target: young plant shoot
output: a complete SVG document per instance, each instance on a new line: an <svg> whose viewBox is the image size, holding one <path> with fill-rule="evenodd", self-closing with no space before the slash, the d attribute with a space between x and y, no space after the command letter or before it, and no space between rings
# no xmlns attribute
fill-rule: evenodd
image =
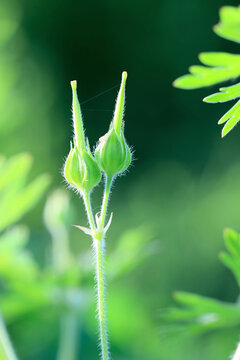
<svg viewBox="0 0 240 360"><path fill-rule="evenodd" d="M73 116L74 134L73 143L70 144L70 152L66 160L64 168L64 176L68 184L81 195L83 199L89 223L89 228L81 226L75 226L92 237L96 266L97 296L98 302L97 306L98 310L101 352L102 360L106 360L110 359L108 340L108 335L106 321L104 271L104 257L105 235L111 224L112 216L106 221L108 202L112 184L114 179L128 168L131 162L131 152L126 142L124 135L124 125L123 121L125 97L125 89L127 73L123 71L122 76L122 80L115 108L114 116L107 133L99 139L94 155L92 154L88 140L85 136L82 117L81 110L77 95L77 81L71 81L73 100ZM90 194L93 189L101 180L102 174L105 180L105 184L101 210L98 214L93 214Z"/></svg>

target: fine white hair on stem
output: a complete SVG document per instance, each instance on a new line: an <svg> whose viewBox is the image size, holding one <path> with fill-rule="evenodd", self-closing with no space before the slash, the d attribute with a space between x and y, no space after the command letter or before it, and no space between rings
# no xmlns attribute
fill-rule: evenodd
<svg viewBox="0 0 240 360"><path fill-rule="evenodd" d="M106 312L106 303L105 294L106 288L104 268L105 266L105 242L104 237L101 241L93 238L93 248L95 263L95 267L96 271L95 276L95 282L97 302L97 315L99 323L99 347L101 351L102 360L110 360L109 353L109 349L108 332Z"/></svg>
<svg viewBox="0 0 240 360"><path fill-rule="evenodd" d="M113 145L115 150L117 145L117 152L110 150L110 166L105 167L101 157L99 159L98 147L102 146L102 137L92 153L90 147L88 140L85 136L82 114L77 94L77 81L71 81L73 99L72 120L74 139L70 144L70 152L65 162L62 172L68 187L74 190L83 200L89 224L89 229L82 226L77 226L78 228L92 237L92 244L96 271L95 276L97 303L97 310L99 325L99 346L101 350L101 360L110 360L110 355L108 339L108 335L105 294L105 276L104 272L105 262L105 236L111 223L112 217L112 213L107 221L108 204L113 183L118 175L125 175L133 157L133 151L127 144L123 133L124 129L123 119L125 108L125 87L127 76L127 72L122 72L122 80L116 102L115 110L113 114L113 119L110 125L111 133L114 137ZM105 181L101 209L97 214L94 214L92 206L91 195L92 189L100 183L103 173L105 176ZM112 153L118 155L112 158ZM120 158L118 157L120 146ZM90 101L91 99L82 103Z"/></svg>

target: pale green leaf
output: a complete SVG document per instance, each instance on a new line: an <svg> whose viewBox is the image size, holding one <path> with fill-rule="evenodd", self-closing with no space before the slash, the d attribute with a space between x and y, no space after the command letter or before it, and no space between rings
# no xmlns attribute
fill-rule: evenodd
<svg viewBox="0 0 240 360"><path fill-rule="evenodd" d="M223 67L227 68L229 67L233 67L234 64L239 67L240 57L240 55L223 52L203 52L199 54L199 59L202 63L202 64L213 67Z"/></svg>
<svg viewBox="0 0 240 360"><path fill-rule="evenodd" d="M220 9L220 21L214 28L215 33L220 36L224 38L235 42L240 43L240 7L226 6L225 6Z"/></svg>
<svg viewBox="0 0 240 360"><path fill-rule="evenodd" d="M240 83L237 84L232 86L221 88L220 87L220 92L213 94L203 99L203 101L210 103L225 102L236 99L236 98L240 97Z"/></svg>
<svg viewBox="0 0 240 360"><path fill-rule="evenodd" d="M32 164L32 156L26 153L22 153L24 154L19 154L14 156L8 160L3 159L1 163L0 170L0 191L6 190L6 188L11 189L11 191L15 190L23 186L26 181L27 176L31 168Z"/></svg>
<svg viewBox="0 0 240 360"><path fill-rule="evenodd" d="M240 55L229 54L225 53L211 53L201 53L199 56L200 61L204 64L208 64L212 65L209 67L198 65L191 66L189 69L190 74L185 75L179 78L174 81L174 86L183 89L194 89L211 86L237 77L240 75Z"/></svg>
<svg viewBox="0 0 240 360"><path fill-rule="evenodd" d="M150 256L153 253L157 253L158 251L156 245L152 240L153 236L152 232L150 228L146 226L142 226L132 229L125 231L121 236L118 242L117 246L109 259L107 270L108 276L112 278L115 277L121 276L131 271Z"/></svg>
<svg viewBox="0 0 240 360"><path fill-rule="evenodd" d="M189 68L189 74L180 77L173 82L174 86L183 89L195 89L213 85L238 78L240 75L240 55L222 52L204 52L199 54L199 60L205 66L199 65L194 65ZM214 27L214 31L221 37L240 43L240 7L226 6L220 9L220 22ZM240 84L236 84L228 87L221 88L220 91L204 98L204 101L209 103L226 102L240 97ZM240 120L239 103L237 103L219 120L218 124L226 123L222 130L222 137L228 134Z"/></svg>
<svg viewBox="0 0 240 360"><path fill-rule="evenodd" d="M222 116L218 122L218 124L222 124L224 123L232 117L237 109L238 109L240 105L240 101L238 101L229 111Z"/></svg>
<svg viewBox="0 0 240 360"><path fill-rule="evenodd" d="M16 222L37 203L43 194L49 184L49 177L46 175L41 175L31 183L16 193L15 194L11 193L6 193L2 194L0 205L0 220L1 218L0 227L0 231L4 230L8 226Z"/></svg>
<svg viewBox="0 0 240 360"><path fill-rule="evenodd" d="M227 249L233 256L239 258L240 260L240 237L238 233L232 229L226 228L224 231L224 235L225 245Z"/></svg>
<svg viewBox="0 0 240 360"><path fill-rule="evenodd" d="M224 237L226 249L228 250L228 253L224 253L224 252L220 254L220 259L223 263L226 266L232 271L237 281L239 286L240 286L240 237L238 233L231 229L225 229L224 232Z"/></svg>
<svg viewBox="0 0 240 360"><path fill-rule="evenodd" d="M28 185L26 185L27 177L31 168L32 162L31 156L27 154L19 154L7 160L1 157L0 162L0 231L4 230L8 226L16 222L28 211L36 204L46 189L49 183L49 177L45 175L40 176Z"/></svg>
<svg viewBox="0 0 240 360"><path fill-rule="evenodd" d="M222 137L223 137L229 133L236 125L239 122L240 118L240 106L238 106L235 111L231 118L227 121L222 130Z"/></svg>
<svg viewBox="0 0 240 360"><path fill-rule="evenodd" d="M229 268L234 275L237 281L239 286L240 286L240 261L237 261L231 257L228 253L223 252L221 253L220 253L219 257L223 264L228 268Z"/></svg>
<svg viewBox="0 0 240 360"><path fill-rule="evenodd" d="M5 232L0 238L0 275L2 280L6 280L8 286L15 284L18 286L23 282L26 284L30 281L34 281L38 272L38 267L36 263L31 255L25 248L26 243L28 242L29 234L26 228L22 226L17 226Z"/></svg>
<svg viewBox="0 0 240 360"><path fill-rule="evenodd" d="M191 335L200 333L219 328L225 328L231 326L238 326L240 323L240 308L234 305L235 304L226 303L213 299L194 294L182 292L175 293L175 299L179 306L175 308L171 308L165 311L161 315L161 330L165 332L180 332L184 331L185 334Z"/></svg>
<svg viewBox="0 0 240 360"><path fill-rule="evenodd" d="M161 315L161 330L167 333L182 333L190 335L197 334L211 330L229 327L239 327L240 323L240 307L236 304L226 303L210 298L194 294L183 292L179 292L175 294L175 299L179 307L175 307L165 310ZM240 235L232 229L225 229L224 232L225 245L229 253L221 253L220 256L221 261L232 271L236 278L240 287Z"/></svg>

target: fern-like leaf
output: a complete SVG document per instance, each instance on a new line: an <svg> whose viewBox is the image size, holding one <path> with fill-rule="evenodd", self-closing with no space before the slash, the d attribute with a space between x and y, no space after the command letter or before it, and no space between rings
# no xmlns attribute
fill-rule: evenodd
<svg viewBox="0 0 240 360"><path fill-rule="evenodd" d="M183 292L179 292L175 294L175 300L178 306L164 310L160 316L161 322L161 331L165 333L184 333L190 335L202 333L212 330L223 328L232 328L239 327L240 323L240 310L239 303L228 303L195 294ZM224 234L225 246L227 251L220 254L220 258L224 265L230 269L235 277L240 288L240 234L231 229L225 229Z"/></svg>
<svg viewBox="0 0 240 360"><path fill-rule="evenodd" d="M175 300L178 306L164 310L160 316L161 320L161 331L167 333L184 333L190 335L194 335L212 330L218 329L239 327L240 323L240 310L239 303L228 303L203 296L184 292L179 292L175 294ZM235 277L239 286L240 286L240 234L231 229L225 229L224 234L225 246L227 251L220 254L220 258L224 265L230 269Z"/></svg>
<svg viewBox="0 0 240 360"><path fill-rule="evenodd" d="M225 245L228 252L224 252L220 253L220 259L226 267L227 267L231 270L235 277L240 288L240 237L238 233L231 229L225 229L224 231L224 235Z"/></svg>
<svg viewBox="0 0 240 360"><path fill-rule="evenodd" d="M171 334L182 333L189 336L198 334L213 330L239 326L240 322L240 308L234 304L222 302L217 300L195 294L184 292L178 292L174 296L178 306L163 311L160 316L161 324L161 332L171 335Z"/></svg>
<svg viewBox="0 0 240 360"><path fill-rule="evenodd" d="M189 68L189 73L181 77L174 81L174 86L183 89L196 89L215 85L227 81L237 79L240 75L240 55L221 52L204 52L199 54L199 60L204 65L194 65ZM220 9L220 22L213 28L216 34L226 39L240 43L240 7L227 6ZM228 87L220 88L220 92L211 95L204 98L204 101L210 103L225 102L240 98L240 83ZM240 120L240 103L239 101L219 120L218 124L225 124L222 130L222 137L229 133Z"/></svg>
<svg viewBox="0 0 240 360"><path fill-rule="evenodd" d="M215 24L214 30L216 34L228 40L230 40L235 42L240 43L240 6L236 7L230 6L225 6L220 9L220 21L216 26Z"/></svg>

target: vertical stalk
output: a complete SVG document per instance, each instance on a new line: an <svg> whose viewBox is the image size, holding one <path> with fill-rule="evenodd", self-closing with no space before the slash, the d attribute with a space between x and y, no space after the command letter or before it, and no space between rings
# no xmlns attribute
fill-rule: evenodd
<svg viewBox="0 0 240 360"><path fill-rule="evenodd" d="M83 197L84 203L88 218L89 224L91 228L91 230L95 231L95 222L93 214L90 200L90 196L89 192L85 192L83 195Z"/></svg>
<svg viewBox="0 0 240 360"><path fill-rule="evenodd" d="M103 227L104 225L105 219L107 210L108 202L111 189L112 182L113 178L111 177L106 176L105 183L105 189L102 203L101 212L101 220L100 222Z"/></svg>
<svg viewBox="0 0 240 360"><path fill-rule="evenodd" d="M77 311L73 308L72 310L69 305L67 309L63 309L62 314L60 318L59 341L57 353L57 360L77 360L77 351L79 351L78 341L77 337L78 333L78 322ZM67 270L70 265L71 255L69 249L68 239L66 231L64 226L61 227L52 232L52 246L53 253L52 264L56 272L60 274ZM68 289L65 289L63 293L67 295Z"/></svg>
<svg viewBox="0 0 240 360"><path fill-rule="evenodd" d="M58 227L50 229L52 237L52 265L57 272L64 272L69 267L71 260L71 254L69 248L69 244L67 232L65 226L61 225L62 226L59 225Z"/></svg>
<svg viewBox="0 0 240 360"><path fill-rule="evenodd" d="M61 325L60 336L57 360L76 360L77 358L77 343L78 323L78 319L76 315L75 311L68 310L67 313L62 316L61 321Z"/></svg>
<svg viewBox="0 0 240 360"><path fill-rule="evenodd" d="M100 339L102 355L102 360L110 360L109 354L108 345L108 335L107 331L106 314L104 294L105 287L104 280L104 239L100 240L93 239L96 256L96 272L97 288L98 302L97 309L98 307L98 312L100 331Z"/></svg>
<svg viewBox="0 0 240 360"><path fill-rule="evenodd" d="M233 360L240 360L240 345L239 343L236 351L232 359Z"/></svg>
<svg viewBox="0 0 240 360"><path fill-rule="evenodd" d="M96 227L94 218L91 206L90 197L89 193L84 193L83 197L88 218L89 224L91 228L93 236L93 246L95 251L96 263L96 270L97 292L97 305L99 322L100 334L100 340L101 348L102 360L110 360L109 350L108 343L108 337L106 316L105 299L104 301L105 295L104 270L104 232L102 238L94 239L94 232L98 230ZM103 231L106 216L108 203L112 182L112 177L106 177L105 186L100 218L100 227Z"/></svg>
<svg viewBox="0 0 240 360"><path fill-rule="evenodd" d="M14 351L7 332L6 328L1 315L0 316L0 359L3 360L17 360L17 358Z"/></svg>

